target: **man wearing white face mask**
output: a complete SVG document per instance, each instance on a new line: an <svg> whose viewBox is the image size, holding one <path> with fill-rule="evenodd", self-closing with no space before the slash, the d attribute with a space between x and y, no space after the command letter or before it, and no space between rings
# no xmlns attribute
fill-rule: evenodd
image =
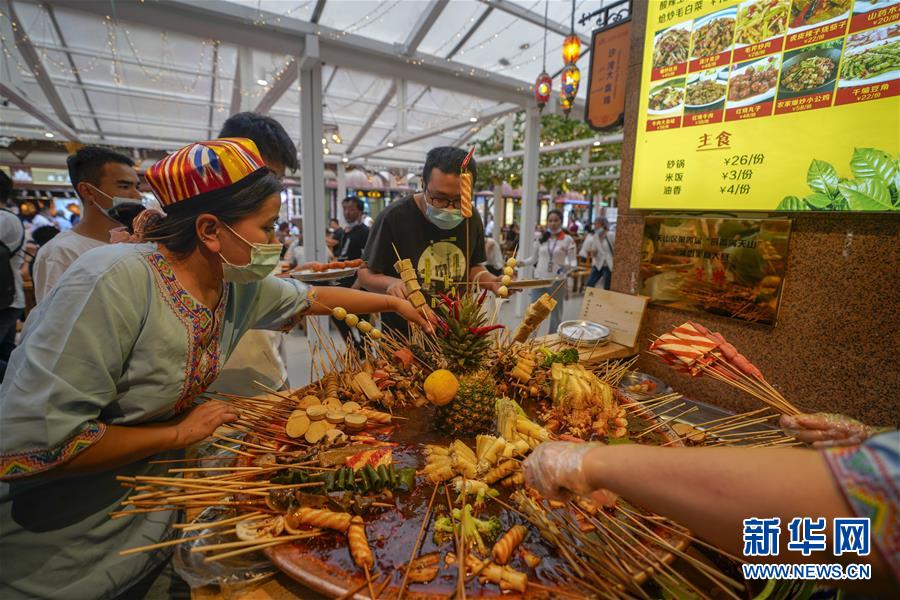
<svg viewBox="0 0 900 600"><path fill-rule="evenodd" d="M50 291L56 282L76 259L89 250L110 243L110 229L130 224L132 219L142 207L140 194L138 190L139 180L132 160L124 155L98 146L85 146L66 158L71 182L83 204L82 217L78 224L56 236L47 244L41 248L34 263L34 286L36 301L40 302Z"/></svg>
<svg viewBox="0 0 900 600"><path fill-rule="evenodd" d="M405 298L405 287L394 266L397 258L410 259L417 272L423 293L427 296L444 291L461 281L477 282L481 288L496 292L500 285L499 278L488 272L483 265L486 261L484 227L477 210L467 220L461 214L460 168L466 156L466 150L453 147L439 147L431 150L427 155L423 171L423 191L395 201L379 214L371 230L363 256L366 266L358 270L358 280L363 289ZM403 330L405 323L394 314L384 313L381 320L389 327ZM466 167L475 177L476 167L474 157Z"/></svg>

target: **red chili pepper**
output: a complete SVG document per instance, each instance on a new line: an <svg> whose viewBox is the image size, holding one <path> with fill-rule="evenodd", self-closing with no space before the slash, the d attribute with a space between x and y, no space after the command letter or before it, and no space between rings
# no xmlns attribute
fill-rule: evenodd
<svg viewBox="0 0 900 600"><path fill-rule="evenodd" d="M482 306L487 294L487 289L483 290L479 297L477 302L479 306Z"/></svg>
<svg viewBox="0 0 900 600"><path fill-rule="evenodd" d="M449 307L451 307L452 306L454 302L452 298L445 293L441 292L438 293L438 294L443 304L444 304Z"/></svg>
<svg viewBox="0 0 900 600"><path fill-rule="evenodd" d="M484 326L475 328L471 327L468 327L469 332L476 336L482 337L492 331L506 327L501 324L496 324L494 325Z"/></svg>

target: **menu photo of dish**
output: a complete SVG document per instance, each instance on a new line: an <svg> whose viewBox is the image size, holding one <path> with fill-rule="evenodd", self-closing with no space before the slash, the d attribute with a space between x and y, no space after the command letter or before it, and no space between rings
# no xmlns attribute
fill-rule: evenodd
<svg viewBox="0 0 900 600"><path fill-rule="evenodd" d="M853 0L793 0L790 13L785 48L787 50L837 38L844 37Z"/></svg>
<svg viewBox="0 0 900 600"><path fill-rule="evenodd" d="M895 23L884 27L855 34L849 37L840 70L836 100L835 105L856 103L894 96L900 94L900 24Z"/></svg>
<svg viewBox="0 0 900 600"><path fill-rule="evenodd" d="M768 116L772 116L781 61L780 55L774 55L763 58L733 65L729 77L725 117L725 121L742 120Z"/></svg>
<svg viewBox="0 0 900 600"><path fill-rule="evenodd" d="M685 95L685 77L679 77L654 84L650 90L648 102L648 118L646 127L647 131L656 131L677 128L681 126Z"/></svg>
<svg viewBox="0 0 900 600"><path fill-rule="evenodd" d="M739 5L735 33L734 43L733 62L740 62L782 51L784 36L787 29L791 0L747 0Z"/></svg>
<svg viewBox="0 0 900 600"><path fill-rule="evenodd" d="M840 62L843 40L836 40L784 53L777 95L775 115L829 107L831 105Z"/></svg>
<svg viewBox="0 0 900 600"><path fill-rule="evenodd" d="M879 27L900 21L900 0L856 0L853 9L849 32L853 33L874 27Z"/></svg>
<svg viewBox="0 0 900 600"><path fill-rule="evenodd" d="M684 115L683 126L686 127L721 122L724 112L729 67L717 68L688 75L685 93Z"/></svg>
<svg viewBox="0 0 900 600"><path fill-rule="evenodd" d="M730 63L737 12L737 7L732 7L709 14L697 19L693 23L690 60L688 72L696 72L722 66Z"/></svg>
<svg viewBox="0 0 900 600"><path fill-rule="evenodd" d="M668 28L657 33L654 38L651 80L653 81L683 75L686 71L689 55L691 35L691 20Z"/></svg>

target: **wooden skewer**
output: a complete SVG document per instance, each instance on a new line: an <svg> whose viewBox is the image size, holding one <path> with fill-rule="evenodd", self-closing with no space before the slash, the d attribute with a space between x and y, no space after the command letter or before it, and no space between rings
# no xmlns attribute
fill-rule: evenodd
<svg viewBox="0 0 900 600"><path fill-rule="evenodd" d="M268 517L269 515L257 511L226 519L205 523L178 523L171 526L176 529L180 529L184 531L191 531L212 528L217 528L226 525L230 525L241 521L250 520L254 520Z"/></svg>
<svg viewBox="0 0 900 600"><path fill-rule="evenodd" d="M312 537L320 534L316 533L311 535L299 536L281 537L269 542L211 556L205 557L203 562L208 563L231 557L254 552L260 550L270 547L287 543L296 539L302 539Z"/></svg>
<svg viewBox="0 0 900 600"><path fill-rule="evenodd" d="M214 433L212 437L224 441L237 444L237 445L246 446L253 448L260 449L268 452L277 450L276 448L268 447L238 439L229 437Z"/></svg>
<svg viewBox="0 0 900 600"><path fill-rule="evenodd" d="M226 471L230 472L241 471L260 471L264 468L255 466L253 467L207 467L185 468L178 468L168 469L168 473L179 473L202 472L211 472Z"/></svg>
<svg viewBox="0 0 900 600"><path fill-rule="evenodd" d="M148 545L136 547L118 552L120 556L126 556L147 551L154 550L206 538L221 534L222 532L216 531L189 537L175 539Z"/></svg>
<svg viewBox="0 0 900 600"><path fill-rule="evenodd" d="M375 593L370 572L368 566L363 566L364 572L369 593L371 600L377 600L377 596Z"/></svg>
<svg viewBox="0 0 900 600"><path fill-rule="evenodd" d="M298 534L253 540L231 542L227 542L216 544L199 546L191 549L191 553L205 553L223 549L239 548L263 544L274 541L284 542L311 537L321 534L321 530L313 529L308 532Z"/></svg>
<svg viewBox="0 0 900 600"><path fill-rule="evenodd" d="M431 516L432 507L436 497L439 485L435 485L424 517L415 543L400 586L400 589L397 596L397 600L402 600L410 572L414 561L418 554L424 533Z"/></svg>
<svg viewBox="0 0 900 600"><path fill-rule="evenodd" d="M234 453L240 455L250 457L256 457L256 455L243 451L216 443L211 443L211 446Z"/></svg>

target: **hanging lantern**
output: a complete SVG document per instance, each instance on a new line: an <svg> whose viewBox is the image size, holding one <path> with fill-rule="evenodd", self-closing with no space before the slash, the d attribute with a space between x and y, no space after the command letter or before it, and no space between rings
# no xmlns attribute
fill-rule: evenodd
<svg viewBox="0 0 900 600"><path fill-rule="evenodd" d="M565 66L561 74L561 88L560 92L561 104L566 115L569 113L577 95L580 81L580 71L575 64Z"/></svg>
<svg viewBox="0 0 900 600"><path fill-rule="evenodd" d="M561 89L559 101L560 101L560 106L567 117L570 111L571 111L572 105Z"/></svg>
<svg viewBox="0 0 900 600"><path fill-rule="evenodd" d="M552 79L547 72L542 72L536 79L533 90L535 99L539 109L542 110L549 100L552 92Z"/></svg>
<svg viewBox="0 0 900 600"><path fill-rule="evenodd" d="M581 46L581 41L579 36L572 34L565 38L562 48L563 58L566 65L574 64L580 56Z"/></svg>

